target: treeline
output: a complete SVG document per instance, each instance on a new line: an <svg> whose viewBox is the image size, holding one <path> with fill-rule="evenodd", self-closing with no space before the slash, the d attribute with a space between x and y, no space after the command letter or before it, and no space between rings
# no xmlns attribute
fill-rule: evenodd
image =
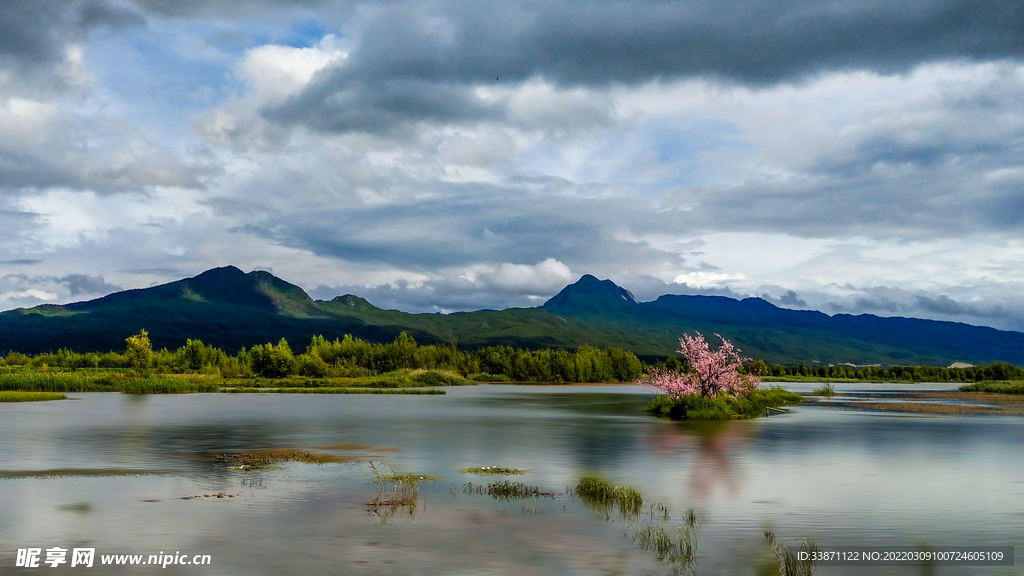
<svg viewBox="0 0 1024 576"><path fill-rule="evenodd" d="M794 366L777 365L767 366L761 361L746 364L744 369L749 373L775 377L797 376L840 379L853 379L869 381L961 382L973 382L1003 380L1024 380L1024 369L1010 364L1001 362L988 365L963 368L951 368L931 366L808 366L802 363Z"/></svg>
<svg viewBox="0 0 1024 576"><path fill-rule="evenodd" d="M454 345L419 345L404 332L390 343L373 343L349 336L331 341L319 336L314 336L303 352L296 354L285 340L241 349L235 356L197 340L188 340L185 345L175 350L140 351L131 347L150 341L144 332L129 339L129 349L124 352L80 353L62 349L54 353L29 356L13 352L0 359L0 366L31 366L64 370L87 369L142 369L157 373L196 373L235 377L281 378L293 375L312 377L360 377L407 369L445 370L482 380L534 381L543 382L583 382L632 381L642 377L643 365L632 352L614 348L600 349L585 345L574 351L557 349L529 350L503 346L494 346L472 351L461 350Z"/></svg>

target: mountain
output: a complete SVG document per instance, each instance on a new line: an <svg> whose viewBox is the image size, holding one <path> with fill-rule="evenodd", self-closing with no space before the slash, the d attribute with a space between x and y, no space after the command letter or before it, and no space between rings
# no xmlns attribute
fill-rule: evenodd
<svg viewBox="0 0 1024 576"><path fill-rule="evenodd" d="M575 348L584 344L622 347L650 360L673 354L681 334L699 331L712 338L716 332L733 341L744 354L770 363L947 364L957 360L980 364L999 360L1024 365L1024 333L939 321L859 315L828 315L820 312L783 309L759 298L734 299L716 296L664 295L651 302L638 302L629 290L587 274L538 307L450 314L413 314L378 308L357 295L343 295L328 301L313 300L300 288L264 271L244 272L230 265L164 285L115 293L95 300L62 305L46 305L0 313L0 350L36 353L66 348L82 351L123 350L125 337L146 328L155 346L176 348L192 337L230 351L286 337L294 348L302 350L314 334L332 339L348 334L372 341L389 341L404 330L422 344L456 342L467 349L499 344L530 348Z"/></svg>

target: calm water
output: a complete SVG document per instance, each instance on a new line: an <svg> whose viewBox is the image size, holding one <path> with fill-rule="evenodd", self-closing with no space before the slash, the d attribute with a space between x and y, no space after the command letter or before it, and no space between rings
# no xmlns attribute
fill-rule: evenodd
<svg viewBox="0 0 1024 576"><path fill-rule="evenodd" d="M13 571L18 547L95 547L98 554L210 554L212 566L165 568L166 573L190 574L668 574L669 567L636 548L624 534L630 527L614 514L607 520L564 493L586 473L599 473L614 483L636 487L648 501L665 504L675 524L689 507L703 520L698 535L698 574L770 574L771 557L761 532L769 528L782 538L810 538L820 545L1017 545L1016 567L962 568L872 568L876 574L1024 574L1024 418L907 416L808 404L771 418L718 423L673 423L650 418L643 412L651 391L637 386L593 387L481 386L449 389L447 396L180 395L71 394L72 401L0 405L0 572ZM373 477L366 462L313 465L291 463L272 470L241 472L214 462L217 453L284 448L387 463L398 472L443 476L444 480L422 484L416 512L384 519L368 514L365 504L375 496ZM526 468L526 476L509 478L558 493L557 497L508 502L463 492L465 483L501 480L459 473L459 468L488 465ZM157 566L95 567L96 573L149 574L163 570ZM865 395L908 388L891 385L838 386ZM818 574L865 574L865 569L818 567ZM236 497L182 499L222 492Z"/></svg>

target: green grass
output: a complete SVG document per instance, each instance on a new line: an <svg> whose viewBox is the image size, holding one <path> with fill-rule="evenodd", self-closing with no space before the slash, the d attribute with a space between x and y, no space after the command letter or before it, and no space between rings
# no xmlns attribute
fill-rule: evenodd
<svg viewBox="0 0 1024 576"><path fill-rule="evenodd" d="M1016 395L1024 394L1024 382L1018 381L991 381L987 382L980 382L959 387L960 392L977 392Z"/></svg>
<svg viewBox="0 0 1024 576"><path fill-rule="evenodd" d="M0 391L69 392L115 391L109 378L102 376L87 375L79 373L49 373L21 371L7 374L0 374Z"/></svg>
<svg viewBox="0 0 1024 576"><path fill-rule="evenodd" d="M477 382L509 382L514 380L511 377L505 374L497 374L480 373L471 376L471 379Z"/></svg>
<svg viewBox="0 0 1024 576"><path fill-rule="evenodd" d="M65 394L54 392L36 392L14 391L0 391L0 402L19 402L38 401L59 400L67 398Z"/></svg>
<svg viewBox="0 0 1024 576"><path fill-rule="evenodd" d="M812 391L811 394L816 396L831 397L836 395L835 386L830 382L827 381L818 388Z"/></svg>
<svg viewBox="0 0 1024 576"><path fill-rule="evenodd" d="M118 391L130 394L177 394L218 392L221 388L214 384L203 382L186 380L175 378L143 378L126 380L117 384Z"/></svg>
<svg viewBox="0 0 1024 576"><path fill-rule="evenodd" d="M525 470L517 468L511 468L496 466L488 466L486 467L472 467L464 468L460 470L463 473L490 475L523 475Z"/></svg>
<svg viewBox="0 0 1024 576"><path fill-rule="evenodd" d="M544 497L551 498L557 496L552 492L542 492L537 486L530 486L523 483L504 480L498 482L492 483L485 486L471 483L467 483L464 488L463 492L472 494L489 495L498 500L509 500Z"/></svg>
<svg viewBox="0 0 1024 576"><path fill-rule="evenodd" d="M221 393L272 394L388 394L421 395L446 395L444 390L418 388L368 388L364 387L348 388L257 388L238 387L220 389Z"/></svg>
<svg viewBox="0 0 1024 576"><path fill-rule="evenodd" d="M626 518L637 518L643 507L643 498L638 491L630 487L614 486L602 479L595 477L584 477L579 481L574 494L586 504L606 510L617 505L621 513Z"/></svg>
<svg viewBox="0 0 1024 576"><path fill-rule="evenodd" d="M802 398L799 394L776 388L754 390L748 397L733 398L725 395L714 397L705 397L698 395L690 395L674 398L667 396L657 396L648 404L648 413L655 416L679 420L693 419L702 420L726 420L734 418L756 417L764 413L768 407L775 407L802 403Z"/></svg>

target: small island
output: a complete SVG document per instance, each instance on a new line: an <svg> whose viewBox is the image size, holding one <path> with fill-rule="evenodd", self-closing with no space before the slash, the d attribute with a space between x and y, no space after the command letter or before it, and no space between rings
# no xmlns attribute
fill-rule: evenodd
<svg viewBox="0 0 1024 576"><path fill-rule="evenodd" d="M755 417L785 405L801 404L802 395L779 388L760 389L760 376L741 372L741 366L751 359L740 356L740 350L720 335L716 335L723 343L713 352L700 332L696 336L684 335L680 340L680 352L688 362L682 371L659 366L651 370L648 379L638 382L652 385L666 393L651 400L647 410L649 414L674 420L724 420Z"/></svg>

